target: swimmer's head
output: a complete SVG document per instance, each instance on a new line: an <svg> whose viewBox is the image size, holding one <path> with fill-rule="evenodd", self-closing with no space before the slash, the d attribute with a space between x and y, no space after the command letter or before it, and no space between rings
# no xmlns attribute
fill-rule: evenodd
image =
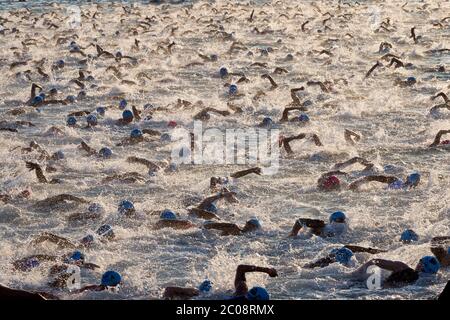
<svg viewBox="0 0 450 320"><path fill-rule="evenodd" d="M271 299L270 298L269 294L265 288L259 287L254 287L248 291L245 297L249 300L253 300L264 301Z"/></svg>
<svg viewBox="0 0 450 320"><path fill-rule="evenodd" d="M102 205L98 203L91 203L88 208L88 211L92 213L100 213L104 212L104 209Z"/></svg>
<svg viewBox="0 0 450 320"><path fill-rule="evenodd" d="M81 100L87 96L87 95L86 91L82 90L78 93L77 98L78 99L80 99Z"/></svg>
<svg viewBox="0 0 450 320"><path fill-rule="evenodd" d="M101 285L109 287L114 287L120 284L122 280L121 275L118 273L114 271L107 271L102 275L101 284Z"/></svg>
<svg viewBox="0 0 450 320"><path fill-rule="evenodd" d="M228 71L226 67L221 67L219 71L220 77L223 78L227 76L228 75Z"/></svg>
<svg viewBox="0 0 450 320"><path fill-rule="evenodd" d="M421 258L416 268L416 272L417 271L429 274L434 274L438 272L440 268L440 264L438 260L433 256L426 256L422 258Z"/></svg>
<svg viewBox="0 0 450 320"><path fill-rule="evenodd" d="M124 110L126 107L128 103L127 104L127 100L123 99L119 102L119 108L122 110Z"/></svg>
<svg viewBox="0 0 450 320"><path fill-rule="evenodd" d="M64 68L65 64L64 60L60 59L61 60L57 60L55 63L55 66L58 68Z"/></svg>
<svg viewBox="0 0 450 320"><path fill-rule="evenodd" d="M52 88L51 90L50 88L49 95L55 95L59 92L58 91L56 88Z"/></svg>
<svg viewBox="0 0 450 320"><path fill-rule="evenodd" d="M27 259L24 264L25 268L27 269L31 269L39 266L40 264L39 260L37 258L33 257L28 259Z"/></svg>
<svg viewBox="0 0 450 320"><path fill-rule="evenodd" d="M74 103L76 101L76 97L72 95L68 95L65 100L70 103Z"/></svg>
<svg viewBox="0 0 450 320"><path fill-rule="evenodd" d="M400 238L400 241L406 243L410 243L414 241L418 241L419 240L419 236L412 230L410 229L406 229L408 230L403 231Z"/></svg>
<svg viewBox="0 0 450 320"><path fill-rule="evenodd" d="M408 85L412 85L416 83L417 81L415 77L411 76L406 79L406 84Z"/></svg>
<svg viewBox="0 0 450 320"><path fill-rule="evenodd" d="M230 85L229 89L229 93L230 95L234 95L237 94L238 90L238 89L237 85L233 84L231 85Z"/></svg>
<svg viewBox="0 0 450 320"><path fill-rule="evenodd" d="M269 117L264 117L261 123L262 128L263 127L270 128L273 124L273 120Z"/></svg>
<svg viewBox="0 0 450 320"><path fill-rule="evenodd" d="M52 161L53 160L61 160L65 158L64 152L62 150L60 150L56 152L51 156Z"/></svg>
<svg viewBox="0 0 450 320"><path fill-rule="evenodd" d="M420 182L421 175L418 173L413 173L409 175L408 176L405 183L405 187L407 187L412 188L417 186Z"/></svg>
<svg viewBox="0 0 450 320"><path fill-rule="evenodd" d="M339 211L335 211L337 212L332 213L329 218L330 223L345 223L346 221L346 216L343 212Z"/></svg>
<svg viewBox="0 0 450 320"><path fill-rule="evenodd" d="M340 189L340 180L335 176L330 176L324 180L321 186L321 188L327 191L336 190Z"/></svg>
<svg viewBox="0 0 450 320"><path fill-rule="evenodd" d="M98 107L97 106L96 111L99 115L104 116L106 112L106 108L104 107Z"/></svg>
<svg viewBox="0 0 450 320"><path fill-rule="evenodd" d="M441 145L450 145L450 140L445 140L441 142Z"/></svg>
<svg viewBox="0 0 450 320"><path fill-rule="evenodd" d="M95 240L93 235L88 235L84 237L80 240L81 244L85 246L89 246L92 245Z"/></svg>
<svg viewBox="0 0 450 320"><path fill-rule="evenodd" d="M211 54L210 57L211 61L217 61L218 59L218 55L216 54Z"/></svg>
<svg viewBox="0 0 450 320"><path fill-rule="evenodd" d="M161 135L160 140L163 142L170 142L171 140L171 138L170 134L166 133L165 133Z"/></svg>
<svg viewBox="0 0 450 320"><path fill-rule="evenodd" d="M130 137L133 138L141 138L143 136L143 132L139 129L133 129L131 132Z"/></svg>
<svg viewBox="0 0 450 320"><path fill-rule="evenodd" d="M212 288L212 282L210 280L206 279L199 285L198 290L201 292L205 293L209 292Z"/></svg>
<svg viewBox="0 0 450 320"><path fill-rule="evenodd" d="M133 119L133 115L132 111L128 110L124 110L122 114L122 119L127 122L131 122Z"/></svg>
<svg viewBox="0 0 450 320"><path fill-rule="evenodd" d="M85 259L85 258L84 254L79 251L75 251L67 257L64 261L67 263L83 263Z"/></svg>
<svg viewBox="0 0 450 320"><path fill-rule="evenodd" d="M346 265L350 263L351 259L353 256L353 252L349 249L345 247L341 247L343 248L335 249L334 249L331 251L331 255L334 255L336 260L336 262L338 262L341 264Z"/></svg>
<svg viewBox="0 0 450 320"><path fill-rule="evenodd" d="M204 208L204 210L214 213L217 213L217 209L218 210L215 204L214 203L210 203L209 205Z"/></svg>
<svg viewBox="0 0 450 320"><path fill-rule="evenodd" d="M67 118L67 122L66 122L68 126L75 126L77 122L77 119L73 116L71 116Z"/></svg>
<svg viewBox="0 0 450 320"><path fill-rule="evenodd" d="M168 127L173 128L174 128L178 125L177 122L172 120L173 121L169 121L167 125Z"/></svg>
<svg viewBox="0 0 450 320"><path fill-rule="evenodd" d="M35 106L41 104L44 100L45 99L41 96L40 95L36 96L32 99L31 104L33 106Z"/></svg>
<svg viewBox="0 0 450 320"><path fill-rule="evenodd" d="M262 228L261 224L259 220L260 219L258 219L254 217L247 221L243 229L244 232L248 232L257 230Z"/></svg>
<svg viewBox="0 0 450 320"><path fill-rule="evenodd" d="M134 213L135 211L134 205L131 201L127 200L122 200L119 204L118 208L118 212L121 214L127 214Z"/></svg>
<svg viewBox="0 0 450 320"><path fill-rule="evenodd" d="M104 158L109 158L111 157L113 153L111 149L107 147L104 147L99 150L99 155Z"/></svg>
<svg viewBox="0 0 450 320"><path fill-rule="evenodd" d="M98 122L97 121L97 117L93 114L89 114L86 119L88 124L91 126L96 126Z"/></svg>
<svg viewBox="0 0 450 320"><path fill-rule="evenodd" d="M176 220L177 218L176 214L170 210L166 209L167 210L162 211L160 215L160 219L163 220Z"/></svg>
<svg viewBox="0 0 450 320"><path fill-rule="evenodd" d="M298 121L303 122L309 122L310 120L309 116L307 114L303 113L298 116Z"/></svg>
<svg viewBox="0 0 450 320"><path fill-rule="evenodd" d="M97 229L96 234L110 240L115 238L115 234L112 227L110 225L106 224L104 224Z"/></svg>

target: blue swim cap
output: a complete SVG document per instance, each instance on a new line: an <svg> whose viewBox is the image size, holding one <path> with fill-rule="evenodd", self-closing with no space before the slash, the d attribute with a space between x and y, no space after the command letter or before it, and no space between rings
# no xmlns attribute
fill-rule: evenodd
<svg viewBox="0 0 450 320"><path fill-rule="evenodd" d="M337 212L332 213L329 218L330 223L334 222L338 222L341 223L345 222L346 218L346 217L344 213L340 211L335 211Z"/></svg>
<svg viewBox="0 0 450 320"><path fill-rule="evenodd" d="M96 111L99 115L104 116L106 111L106 108L104 107L98 107L97 106Z"/></svg>
<svg viewBox="0 0 450 320"><path fill-rule="evenodd" d="M102 205L98 203L93 203L89 205L88 210L90 212L94 213L98 212L102 212L104 209Z"/></svg>
<svg viewBox="0 0 450 320"><path fill-rule="evenodd" d="M266 289L261 287L253 287L253 288L249 290L245 296L248 300L258 300L263 301L271 299Z"/></svg>
<svg viewBox="0 0 450 320"><path fill-rule="evenodd" d="M408 230L403 231L400 238L400 241L404 242L408 242L417 241L419 240L419 236L412 230L410 229L406 229Z"/></svg>
<svg viewBox="0 0 450 320"><path fill-rule="evenodd" d="M88 235L83 238L82 238L80 242L82 242L80 243L86 246L91 245L94 241L94 237L92 235Z"/></svg>
<svg viewBox="0 0 450 320"><path fill-rule="evenodd" d="M130 138L138 138L143 136L143 132L139 129L133 129L131 132L130 136L132 137Z"/></svg>
<svg viewBox="0 0 450 320"><path fill-rule="evenodd" d="M310 121L310 119L308 115L304 113L303 113L299 115L298 120L302 122L306 122Z"/></svg>
<svg viewBox="0 0 450 320"><path fill-rule="evenodd" d="M334 254L337 262L338 262L345 265L346 264L347 264L350 262L353 255L353 252L349 249L345 247L343 247L339 249L333 249L330 254Z"/></svg>
<svg viewBox="0 0 450 320"><path fill-rule="evenodd" d="M393 182L388 185L388 189L391 189L396 190L400 189L404 187L404 184L402 180L398 179L397 180Z"/></svg>
<svg viewBox="0 0 450 320"><path fill-rule="evenodd" d="M408 83L409 84L415 84L417 81L415 77L411 76L406 79L406 80Z"/></svg>
<svg viewBox="0 0 450 320"><path fill-rule="evenodd" d="M433 256L424 256L419 262L421 265L422 266L421 271L425 273L433 274L437 273L440 267L440 264L438 260Z"/></svg>
<svg viewBox="0 0 450 320"><path fill-rule="evenodd" d="M216 54L212 54L211 53L210 58L212 61L217 61L218 59L218 55Z"/></svg>
<svg viewBox="0 0 450 320"><path fill-rule="evenodd" d="M170 210L167 209L160 213L160 219L165 220L176 220L177 218L175 213Z"/></svg>
<svg viewBox="0 0 450 320"><path fill-rule="evenodd" d="M111 149L107 147L104 147L99 150L99 155L103 157L103 158L107 158L111 157L113 153Z"/></svg>
<svg viewBox="0 0 450 320"><path fill-rule="evenodd" d="M131 201L127 200L122 200L119 205L118 208L119 213L127 213L135 210L134 205Z"/></svg>
<svg viewBox="0 0 450 320"><path fill-rule="evenodd" d="M37 258L33 257L34 258L31 258L25 261L25 267L28 269L34 268L39 266L40 264L39 260Z"/></svg>
<svg viewBox="0 0 450 320"><path fill-rule="evenodd" d="M65 156L63 152L63 151L60 150L54 153L52 158L54 158L56 160L61 160L65 158Z"/></svg>
<svg viewBox="0 0 450 320"><path fill-rule="evenodd" d="M74 116L70 116L70 118L69 116L66 122L68 126L72 126L76 125L77 121L75 117Z"/></svg>
<svg viewBox="0 0 450 320"><path fill-rule="evenodd" d="M111 287L117 286L121 281L122 280L120 274L114 271L108 271L104 273L101 280L101 285Z"/></svg>
<svg viewBox="0 0 450 320"><path fill-rule="evenodd" d="M150 103L148 103L144 105L143 108L145 110L150 109L154 109L155 107Z"/></svg>
<svg viewBox="0 0 450 320"><path fill-rule="evenodd" d="M61 60L57 60L56 63L55 63L58 68L62 68L66 65L65 64L64 60L60 59Z"/></svg>
<svg viewBox="0 0 450 320"><path fill-rule="evenodd" d="M123 110L122 117L124 120L129 120L133 119L133 115L132 111L128 110L125 110L124 112Z"/></svg>
<svg viewBox="0 0 450 320"><path fill-rule="evenodd" d="M221 69L220 67L219 73L221 78L223 78L227 76L228 75L228 71L227 68L223 67Z"/></svg>
<svg viewBox="0 0 450 320"><path fill-rule="evenodd" d="M36 96L32 99L31 104L33 106L35 106L43 102L44 100L44 98L39 95L37 96Z"/></svg>
<svg viewBox="0 0 450 320"><path fill-rule="evenodd" d="M177 164L175 163L170 163L168 169L169 171L173 172L177 170L178 168Z"/></svg>
<svg viewBox="0 0 450 320"><path fill-rule="evenodd" d="M170 134L166 133L165 133L161 135L160 140L164 142L169 142L171 141L171 137Z"/></svg>
<svg viewBox="0 0 450 320"><path fill-rule="evenodd" d="M265 117L262 121L262 126L269 127L273 124L273 120L269 117Z"/></svg>
<svg viewBox="0 0 450 320"><path fill-rule="evenodd" d="M127 100L123 99L122 99L119 104L119 108L122 110L125 109L128 103L127 104Z"/></svg>
<svg viewBox="0 0 450 320"><path fill-rule="evenodd" d="M46 94L42 92L39 94L40 97L45 100L46 96Z"/></svg>
<svg viewBox="0 0 450 320"><path fill-rule="evenodd" d="M204 210L214 213L218 212L217 211L217 208L215 204L214 203L210 203Z"/></svg>
<svg viewBox="0 0 450 320"><path fill-rule="evenodd" d="M207 279L203 281L200 285L198 289L200 290L198 291L205 292L209 292L212 288L212 282L209 280Z"/></svg>
<svg viewBox="0 0 450 320"><path fill-rule="evenodd" d="M109 237L114 237L114 232L111 226L107 224L106 224L99 227L96 232L97 235L103 236L108 238Z"/></svg>
<svg viewBox="0 0 450 320"><path fill-rule="evenodd" d="M85 257L84 254L79 251L74 251L70 257L69 256L69 260L78 261L84 261Z"/></svg>
<svg viewBox="0 0 450 320"><path fill-rule="evenodd" d="M254 217L247 221L247 224L250 224L254 226L259 229L262 227L260 221L255 217Z"/></svg>
<svg viewBox="0 0 450 320"><path fill-rule="evenodd" d="M235 95L237 93L238 89L237 85L233 84L231 86L230 84L229 90L229 94L231 95Z"/></svg>
<svg viewBox="0 0 450 320"><path fill-rule="evenodd" d="M415 187L419 184L421 176L419 173L413 173L408 176L406 181L405 186L414 187Z"/></svg>
<svg viewBox="0 0 450 320"><path fill-rule="evenodd" d="M76 97L72 95L70 95L66 97L66 100L71 103L74 103L76 101Z"/></svg>
<svg viewBox="0 0 450 320"><path fill-rule="evenodd" d="M91 115L88 115L86 119L88 124L92 126L98 125L97 124L97 117L93 114L89 114Z"/></svg>

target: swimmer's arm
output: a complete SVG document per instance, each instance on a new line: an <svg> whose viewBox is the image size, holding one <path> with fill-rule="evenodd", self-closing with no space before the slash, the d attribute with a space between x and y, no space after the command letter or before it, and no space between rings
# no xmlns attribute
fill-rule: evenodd
<svg viewBox="0 0 450 320"><path fill-rule="evenodd" d="M247 170L238 171L234 173L233 172L230 176L234 178L239 178L249 174L254 173L258 175L261 175L261 168L257 167L253 167L255 168L245 169Z"/></svg>
<svg viewBox="0 0 450 320"><path fill-rule="evenodd" d="M449 255L447 250L440 246L436 246L438 247L432 247L430 248L431 252L435 255L442 267L446 267L450 265L450 255Z"/></svg>
<svg viewBox="0 0 450 320"><path fill-rule="evenodd" d="M188 213L197 217L208 220L213 219L222 220L217 215L211 212L197 208L192 208L188 210Z"/></svg>
<svg viewBox="0 0 450 320"><path fill-rule="evenodd" d="M376 254L386 252L385 250L376 249L372 248L369 247L369 248L353 245L345 245L345 247L355 253L360 253L362 252L372 254Z"/></svg>
<svg viewBox="0 0 450 320"><path fill-rule="evenodd" d="M325 227L325 222L321 220L301 218L296 221L289 235L290 237L294 237L298 235L298 233L302 228L304 226L314 229L318 232L324 227Z"/></svg>
<svg viewBox="0 0 450 320"><path fill-rule="evenodd" d="M354 146L355 142L352 138L353 136L357 142L358 141L361 139L361 136L358 134L354 132L347 129L345 129L344 136L346 141Z"/></svg>
<svg viewBox="0 0 450 320"><path fill-rule="evenodd" d="M33 245L37 245L46 241L52 242L53 243L57 245L61 248L75 248L76 246L71 241L66 238L50 233L46 232L44 232L31 241L32 246Z"/></svg>
<svg viewBox="0 0 450 320"><path fill-rule="evenodd" d="M377 176L367 176L359 179L353 182L349 185L349 190L354 190L358 188L362 185L366 183L375 181L378 182L389 184L394 182L398 180L399 179L393 176L385 176L379 175Z"/></svg>
<svg viewBox="0 0 450 320"><path fill-rule="evenodd" d="M83 293L85 291L102 291L106 290L106 286L100 285L89 285L77 290L75 290L70 293L75 294Z"/></svg>
<svg viewBox="0 0 450 320"><path fill-rule="evenodd" d="M93 270L100 268L101 267L93 263L84 263L81 265L81 269L82 268Z"/></svg>
<svg viewBox="0 0 450 320"><path fill-rule="evenodd" d="M450 133L450 130L440 130L437 134L432 144L429 145L429 147L433 147L436 146L440 144L440 142L442 135Z"/></svg>
<svg viewBox="0 0 450 320"><path fill-rule="evenodd" d="M278 276L276 269L272 268L261 267L252 265L239 265L236 270L235 280L234 285L235 283L235 295L240 296L238 295L243 295L247 293L248 289L246 282L246 278L245 274L248 272L260 272L267 273L270 277L274 277Z"/></svg>
<svg viewBox="0 0 450 320"><path fill-rule="evenodd" d="M367 167L372 167L373 165L371 162L363 158L359 157L354 157L350 159L341 163L337 163L334 167L336 169L342 169L356 163L358 163Z"/></svg>
<svg viewBox="0 0 450 320"><path fill-rule="evenodd" d="M400 271L409 268L409 266L399 261L395 261L380 259L373 259L366 263L364 266L369 267L367 266L375 265L382 269L388 270L394 272Z"/></svg>
<svg viewBox="0 0 450 320"><path fill-rule="evenodd" d="M176 297L183 298L189 298L200 295L199 294L199 290L194 288L190 288L172 287L166 287L163 295L165 299L172 299Z"/></svg>
<svg viewBox="0 0 450 320"><path fill-rule="evenodd" d="M335 257L330 256L326 256L328 257L322 258L314 262L309 263L305 265L304 264L304 268L312 269L317 267L322 268L323 268L335 262L337 262L336 261Z"/></svg>
<svg viewBox="0 0 450 320"><path fill-rule="evenodd" d="M213 229L223 231L223 235L238 235L242 233L242 231L236 224L230 223L208 223L204 225L205 230L206 229Z"/></svg>

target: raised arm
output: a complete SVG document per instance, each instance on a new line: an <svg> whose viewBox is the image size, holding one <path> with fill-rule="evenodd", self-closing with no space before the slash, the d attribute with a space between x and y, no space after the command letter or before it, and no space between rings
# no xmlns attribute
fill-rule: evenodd
<svg viewBox="0 0 450 320"><path fill-rule="evenodd" d="M275 277L278 276L276 269L272 268L262 267L251 265L239 265L236 270L235 281L235 295L238 296L244 295L248 292L248 288L246 282L246 273L249 272L262 272L267 274L271 277Z"/></svg>
<svg viewBox="0 0 450 320"><path fill-rule="evenodd" d="M166 299L172 299L177 298L184 299L188 299L199 295L199 290L194 288L171 287L166 287L164 291L163 297Z"/></svg>
<svg viewBox="0 0 450 320"><path fill-rule="evenodd" d="M239 235L243 232L242 231L236 224L230 223L206 223L204 226L205 229L211 229L218 230L222 231L222 235Z"/></svg>
<svg viewBox="0 0 450 320"><path fill-rule="evenodd" d="M35 245L48 241L57 245L61 248L74 248L77 246L76 245L66 238L50 233L46 232L45 232L44 232L31 241L31 245Z"/></svg>
<svg viewBox="0 0 450 320"><path fill-rule="evenodd" d="M363 158L359 157L354 157L344 162L343 162L335 164L336 165L332 168L338 170L339 170L347 167L356 163L358 163L366 167L365 169L369 169L373 167L375 165L374 164L367 160Z"/></svg>
<svg viewBox="0 0 450 320"><path fill-rule="evenodd" d="M318 234L320 233L325 226L325 222L323 220L313 219L303 218L299 218L295 223L289 235L290 237L294 237L298 235L298 233L302 228L304 226L313 229L313 233Z"/></svg>
<svg viewBox="0 0 450 320"><path fill-rule="evenodd" d="M437 134L432 144L429 145L429 147L434 147L440 144L440 142L442 135L450 133L450 130L440 130Z"/></svg>
<svg viewBox="0 0 450 320"><path fill-rule="evenodd" d="M388 251L378 249L370 248L369 246L369 248L353 245L345 245L344 247L350 250L354 253L363 253L376 254L386 252Z"/></svg>

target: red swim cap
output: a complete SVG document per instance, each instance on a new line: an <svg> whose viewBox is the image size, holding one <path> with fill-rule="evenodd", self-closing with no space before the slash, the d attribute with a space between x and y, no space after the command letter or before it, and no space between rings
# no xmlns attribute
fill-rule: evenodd
<svg viewBox="0 0 450 320"><path fill-rule="evenodd" d="M337 188L340 184L340 180L335 176L330 176L323 182L322 187L325 189L333 189Z"/></svg>
<svg viewBox="0 0 450 320"><path fill-rule="evenodd" d="M172 127L173 128L177 126L177 122L172 120L173 121L169 121L168 123L168 127Z"/></svg>
<svg viewBox="0 0 450 320"><path fill-rule="evenodd" d="M446 145L450 144L450 140L446 140L441 142L442 145Z"/></svg>

